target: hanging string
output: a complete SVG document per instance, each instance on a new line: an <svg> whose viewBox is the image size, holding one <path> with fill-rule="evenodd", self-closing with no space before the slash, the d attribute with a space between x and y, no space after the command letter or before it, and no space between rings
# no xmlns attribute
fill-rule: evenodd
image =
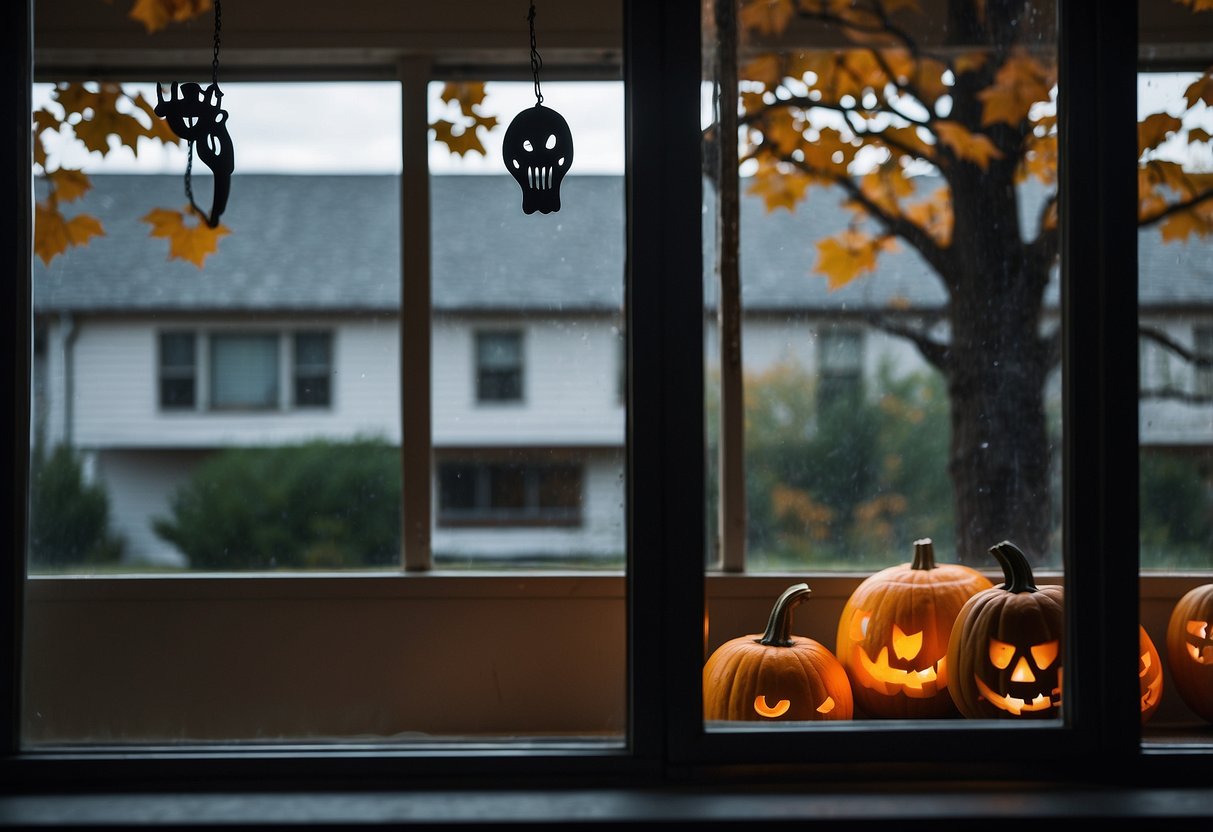
<svg viewBox="0 0 1213 832"><path fill-rule="evenodd" d="M216 108L221 107L222 95L218 85L219 59L221 28L221 0L213 0L214 22L212 72L212 86L216 99L215 104ZM194 143L191 139L187 144L187 163L184 180L185 192L189 202L194 211L207 222L208 226L215 227L218 223L218 217L209 215L198 206L193 193L191 177L194 148Z"/></svg>
<svg viewBox="0 0 1213 832"><path fill-rule="evenodd" d="M534 80L534 86L537 106L543 103L543 96L541 92L539 74L543 66L543 62L536 45L536 38L534 21L536 12L533 0L531 1L528 17L530 32L530 59Z"/></svg>

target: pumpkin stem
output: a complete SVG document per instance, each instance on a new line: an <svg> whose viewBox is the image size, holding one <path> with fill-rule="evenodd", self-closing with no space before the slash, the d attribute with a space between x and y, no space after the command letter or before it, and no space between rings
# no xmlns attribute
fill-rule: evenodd
<svg viewBox="0 0 1213 832"><path fill-rule="evenodd" d="M911 570L930 570L936 568L936 564L934 558L933 541L929 538L924 538L914 542L914 548L913 557L911 565Z"/></svg>
<svg viewBox="0 0 1213 832"><path fill-rule="evenodd" d="M807 584L801 583L787 588L776 601L769 618L766 629L762 638L757 640L761 645L785 647L791 646L791 612L794 607L806 600L811 591Z"/></svg>
<svg viewBox="0 0 1213 832"><path fill-rule="evenodd" d="M1004 583L1001 588L1011 593L1036 592L1037 588L1034 583L1034 579L1030 565L1024 553L1009 541L1003 541L990 548L990 552L994 555L1002 567L1004 575Z"/></svg>

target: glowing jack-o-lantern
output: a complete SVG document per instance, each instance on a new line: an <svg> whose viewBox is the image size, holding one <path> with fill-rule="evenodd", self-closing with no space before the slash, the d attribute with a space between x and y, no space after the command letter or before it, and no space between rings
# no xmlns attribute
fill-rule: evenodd
<svg viewBox="0 0 1213 832"><path fill-rule="evenodd" d="M1213 722L1213 583L1195 586L1179 599L1170 616L1166 638L1166 650L1174 686L1180 697L1197 716L1206 721Z"/></svg>
<svg viewBox="0 0 1213 832"><path fill-rule="evenodd" d="M1063 587L1056 585L1036 587L1026 556L1010 542L1003 541L990 549L1004 570L1004 584L974 594L959 611L949 641L947 664L951 675L949 690L959 711L968 718L1056 718L1060 716L1062 672Z"/></svg>
<svg viewBox="0 0 1213 832"><path fill-rule="evenodd" d="M946 654L952 627L960 608L973 595L992 586L991 581L975 569L957 564L935 564L932 540L924 539L914 542L913 561L879 571L865 579L852 593L840 616L835 653L849 674L858 714L871 717L924 718L954 716L958 713L948 692Z"/></svg>
<svg viewBox="0 0 1213 832"><path fill-rule="evenodd" d="M816 640L790 634L791 611L810 595L809 587L803 583L790 586L776 601L763 634L738 637L724 643L711 654L703 669L704 719L751 721L780 720L849 720L853 713L853 698L846 672L832 653Z"/></svg>
<svg viewBox="0 0 1213 832"><path fill-rule="evenodd" d="M1154 644L1144 627L1139 627L1139 666L1141 721L1143 725L1152 717L1160 703L1163 690L1163 674L1160 656Z"/></svg>

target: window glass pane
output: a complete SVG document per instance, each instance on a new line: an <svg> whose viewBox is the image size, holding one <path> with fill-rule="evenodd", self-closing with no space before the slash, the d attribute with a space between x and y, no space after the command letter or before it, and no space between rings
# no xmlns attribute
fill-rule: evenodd
<svg viewBox="0 0 1213 832"><path fill-rule="evenodd" d="M1213 47L1197 34L1203 19L1188 7L1141 3L1137 115L1139 122L1138 195L1138 278L1140 567L1139 664L1143 745L1208 744L1208 723L1213 720L1213 674L1208 672L1213 657L1205 613L1213 607L1213 361L1213 215L1209 212L1213 158L1208 137L1213 131L1213 110L1200 98L1213 70ZM1187 46L1196 40L1204 44L1196 50Z"/></svg>
<svg viewBox="0 0 1213 832"><path fill-rule="evenodd" d="M225 108L237 165L220 235L199 262L169 256L180 243L149 235L148 213L160 208L196 234L197 219L181 211L186 147L140 139L136 156L127 145L89 154L69 123L40 133L48 161L36 171L80 168L90 186L78 200L58 202L66 217L95 217L106 233L33 264L34 317L47 349L36 367L35 440L49 466L35 469L30 513L47 531L30 549L30 570L94 573L395 568L400 562L398 353L399 253L400 86L395 83L342 84L244 83L223 83ZM34 85L35 108L62 118L70 108L114 94L119 110L150 124L135 102L156 103L155 85L131 83L105 88L90 84ZM213 178L195 155L190 182L196 198L209 206ZM69 528L103 543L90 554L50 531ZM364 139L354 155L343 124L358 123ZM46 200L53 179L38 176L38 199Z"/></svg>
<svg viewBox="0 0 1213 832"><path fill-rule="evenodd" d="M486 154L458 152L434 136L430 155L433 257L433 422L436 509L432 543L435 566L445 569L526 568L621 569L624 562L624 420L622 326L624 262L622 83L543 81L544 103L566 118L576 143L574 162L559 187L559 211L524 213L524 186L510 176L502 156L503 138L482 141ZM459 102L469 85L432 83L430 119L471 125L473 114L494 115L505 125L536 102L533 83L486 82L483 101Z"/></svg>
<svg viewBox="0 0 1213 832"><path fill-rule="evenodd" d="M1062 651L1061 595L1059 242L1056 212L1056 8L1052 2L955 4L936 16L914 5L790 4L778 14L757 0L707 0L705 36L705 294L711 309L706 344L709 483L708 620L705 715L709 723L901 718L1034 720L1060 719ZM813 641L835 674L824 690L762 682L760 673L731 678L741 658L721 663L719 650L752 651L766 621L779 625L768 641L784 646L788 632ZM951 640L970 600L1004 583L1041 588L1039 603L1052 608L1031 638L1013 640L975 629ZM733 573L753 574L752 596L739 600Z"/></svg>
<svg viewBox="0 0 1213 832"><path fill-rule="evenodd" d="M212 335L210 339L211 383L211 405L216 408L272 408L278 406L278 365L279 339L273 335Z"/></svg>

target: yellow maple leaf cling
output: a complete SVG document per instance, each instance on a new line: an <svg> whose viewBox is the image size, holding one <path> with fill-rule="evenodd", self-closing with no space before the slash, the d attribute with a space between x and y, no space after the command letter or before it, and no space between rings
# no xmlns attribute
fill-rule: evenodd
<svg viewBox="0 0 1213 832"><path fill-rule="evenodd" d="M1164 242L1186 242L1190 236L1205 236L1213 232L1213 217L1206 217L1193 208L1185 211L1180 211L1166 218L1160 225L1161 236Z"/></svg>
<svg viewBox="0 0 1213 832"><path fill-rule="evenodd" d="M80 170L60 168L46 175L53 191L55 202L71 202L83 196L92 186L90 178Z"/></svg>
<svg viewBox="0 0 1213 832"><path fill-rule="evenodd" d="M173 145L180 144L182 140L178 138L168 125L167 120L160 118L154 111L154 107L141 93L137 93L130 101L149 118L149 126L143 134L166 145Z"/></svg>
<svg viewBox="0 0 1213 832"><path fill-rule="evenodd" d="M1002 158L1003 154L986 135L971 132L958 122L946 120L934 122L933 128L940 142L950 148L957 158L974 164L983 170L987 169L991 159Z"/></svg>
<svg viewBox="0 0 1213 832"><path fill-rule="evenodd" d="M738 12L738 24L743 31L748 30L767 35L778 35L784 32L795 12L795 7L792 0L745 0Z"/></svg>
<svg viewBox="0 0 1213 832"><path fill-rule="evenodd" d="M1139 156L1146 151L1155 148L1175 132L1182 128L1182 120L1163 112L1150 115L1138 123L1138 140Z"/></svg>
<svg viewBox="0 0 1213 832"><path fill-rule="evenodd" d="M101 236L105 233L99 220L90 215L84 214L77 215L69 220L60 212L57 206L50 203L38 202L35 207L34 253L47 265L57 256L67 250L69 246L85 246L93 236Z"/></svg>
<svg viewBox="0 0 1213 832"><path fill-rule="evenodd" d="M212 9L212 0L135 0L128 16L132 19L142 23L148 33L153 33L174 22L185 22Z"/></svg>
<svg viewBox="0 0 1213 832"><path fill-rule="evenodd" d="M183 212L166 209L153 209L141 219L153 226L148 236L168 239L170 244L168 258L186 260L201 269L207 256L216 252L219 239L231 232L223 223L212 229L188 207ZM187 213L192 220L189 224L185 221Z"/></svg>
<svg viewBox="0 0 1213 832"><path fill-rule="evenodd" d="M486 156L486 152L477 134L475 123L464 126L461 132L457 134L454 132L455 124L445 119L438 119L429 126L435 131L435 140L448 146L451 153L462 156L469 152L476 152Z"/></svg>
<svg viewBox="0 0 1213 832"><path fill-rule="evenodd" d="M993 85L977 94L983 105L982 124L987 126L1001 122L1015 126L1025 119L1034 103L1049 101L1052 81L1045 69L1038 62L1022 51L1017 51L998 69Z"/></svg>
<svg viewBox="0 0 1213 832"><path fill-rule="evenodd" d="M937 189L927 198L911 205L905 210L905 217L921 228L940 246L946 248L950 246L954 223L954 216L949 188L944 186Z"/></svg>

